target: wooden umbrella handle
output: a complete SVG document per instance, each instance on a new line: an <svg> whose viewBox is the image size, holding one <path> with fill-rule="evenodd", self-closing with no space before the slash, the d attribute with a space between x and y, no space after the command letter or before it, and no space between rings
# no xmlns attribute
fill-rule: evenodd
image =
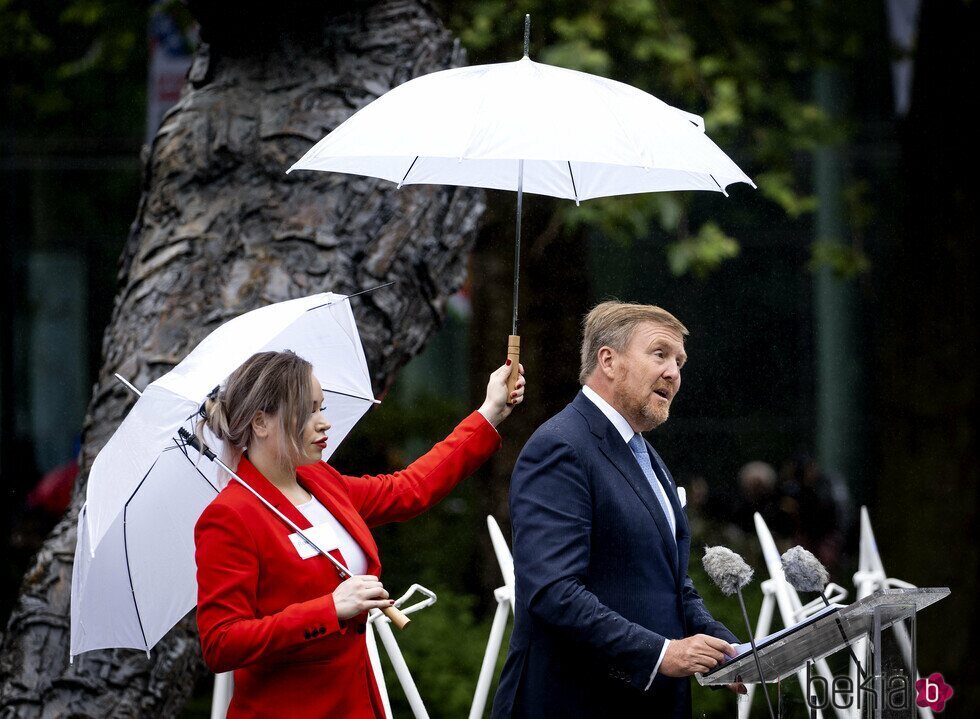
<svg viewBox="0 0 980 719"><path fill-rule="evenodd" d="M510 374L507 381L508 399L508 404L510 404L510 394L515 390L520 374L519 370L520 362L520 336L511 334L508 338L508 343L507 358L511 361L510 370Z"/></svg>
<svg viewBox="0 0 980 719"><path fill-rule="evenodd" d="M394 606L390 606L381 610L389 619L393 625L397 627L400 630L404 630L405 628L411 621L409 617Z"/></svg>

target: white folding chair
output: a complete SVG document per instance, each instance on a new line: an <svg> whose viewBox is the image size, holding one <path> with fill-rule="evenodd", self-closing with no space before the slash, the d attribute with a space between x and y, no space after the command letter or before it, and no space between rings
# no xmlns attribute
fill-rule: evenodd
<svg viewBox="0 0 980 719"><path fill-rule="evenodd" d="M212 719L225 719L232 696L233 690L233 672L223 672L215 675L210 717Z"/></svg>
<svg viewBox="0 0 980 719"><path fill-rule="evenodd" d="M378 610L371 610L366 630L369 656L385 709L387 719L393 719L374 634L376 630L416 719L428 719L427 711L392 631L388 617ZM411 614L435 603L437 598L434 592L418 584L413 584L405 594L395 601L395 606L400 608L416 592L423 595L424 599L401 610L405 614Z"/></svg>
<svg viewBox="0 0 980 719"><path fill-rule="evenodd" d="M866 507L862 505L860 513L859 567L853 578L857 599L861 599L880 589L901 588L914 588L914 585L904 581L886 576ZM911 639L903 622L898 622L892 626L897 642L903 655L906 666L911 670ZM933 719L933 712L927 707L917 707L920 719ZM862 639L855 647L858 657L864 656L866 649L866 640ZM856 679L856 670L852 670L852 680ZM916 679L920 678L917 672Z"/></svg>
<svg viewBox="0 0 980 719"><path fill-rule="evenodd" d="M770 633L774 609L778 607L784 627L788 627L823 609L825 605L819 597L805 605L802 604L796 592L786 579L782 568L781 557L766 523L759 513L754 513L754 523L770 579L762 581L763 601L755 631L755 639L759 640ZM747 719L751 711L751 705L756 685L748 685L746 698L738 704L738 719ZM832 583L827 585L828 600L833 604L847 597L847 591L838 585ZM814 663L817 673L827 681L827 687L832 686L833 676L825 659ZM833 708L840 719L854 719L857 715L856 710ZM805 670L800 670L797 674L805 702L807 689ZM824 716L820 709L816 709L816 716L820 719Z"/></svg>
<svg viewBox="0 0 980 719"><path fill-rule="evenodd" d="M378 610L371 610L366 628L366 640L370 662L382 700L387 719L394 719L380 661L375 632L379 635L414 715L415 719L430 719L390 626L390 620ZM233 691L233 672L216 674L211 707L211 719L225 719ZM406 615L416 612L435 603L438 598L434 592L418 584L413 584L406 593L395 601L395 605ZM401 606L416 592L424 596L422 600L405 608Z"/></svg>
<svg viewBox="0 0 980 719"><path fill-rule="evenodd" d="M493 591L497 605L470 712L469 719L479 719L483 716L495 667L501 648L508 618L514 612L514 585L515 579L512 555L497 522L492 516L488 515L487 522L492 545L504 580L504 585Z"/></svg>

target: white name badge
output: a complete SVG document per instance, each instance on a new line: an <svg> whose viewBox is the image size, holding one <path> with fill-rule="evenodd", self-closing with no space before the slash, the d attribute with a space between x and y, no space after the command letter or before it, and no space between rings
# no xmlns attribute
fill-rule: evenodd
<svg viewBox="0 0 980 719"><path fill-rule="evenodd" d="M302 531L307 538L314 543L325 553L338 548L339 542L335 531L329 524L325 523ZM302 559L307 559L320 554L304 538L297 533L291 533L289 538Z"/></svg>
<svg viewBox="0 0 980 719"><path fill-rule="evenodd" d="M678 486L677 491L680 504L682 508L686 506L687 500L686 495L686 491L684 487Z"/></svg>

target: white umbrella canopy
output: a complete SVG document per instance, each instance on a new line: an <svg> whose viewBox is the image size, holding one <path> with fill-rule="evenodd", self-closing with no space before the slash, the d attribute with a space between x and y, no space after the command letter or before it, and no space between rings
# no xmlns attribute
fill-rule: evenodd
<svg viewBox="0 0 980 719"><path fill-rule="evenodd" d="M534 62L525 56L520 61L450 69L419 77L394 88L353 115L314 146L289 169L327 170L383 178L399 184L451 184L517 191L523 175L523 191L579 201L603 196L673 190L710 190L724 192L729 183L741 182L756 186L706 135L702 118L670 106L654 96L626 84L585 73Z"/></svg>
<svg viewBox="0 0 980 719"><path fill-rule="evenodd" d="M365 106L315 145L286 172L302 169L340 172L386 179L399 184L445 184L517 191L513 317L507 355L513 364L507 387L513 391L519 376L520 338L517 331L521 213L523 192L581 201L605 196L675 190L706 190L722 192L733 182L755 183L705 135L702 118L672 107L653 96L626 84L577 71L534 62L528 56L530 17L525 15L525 57L515 62L449 69L409 80Z"/></svg>
<svg viewBox="0 0 980 719"><path fill-rule="evenodd" d="M328 458L363 414L374 402L368 369L351 309L343 294L324 293L274 304L237 316L211 333L175 368L149 385L94 462L87 487L89 542L94 552L125 504L163 450L172 445L179 429L196 413L208 393L253 354L261 351L290 349L311 362L323 388L329 392L325 416L332 426L324 459Z"/></svg>
<svg viewBox="0 0 980 719"><path fill-rule="evenodd" d="M323 459L329 458L357 422L374 403L368 368L350 305L342 294L324 293L263 307L230 320L210 334L175 368L149 386L97 457L89 477L86 502L79 516L78 535L72 581L71 630L71 656L93 649L123 647L149 650L196 602L196 587L193 530L199 515L228 479L218 467L176 439L181 429L194 433L198 409L209 391L255 352L290 349L309 361L326 394L324 415L332 426ZM205 441L220 457L224 452L223 443L206 431Z"/></svg>
<svg viewBox="0 0 980 719"><path fill-rule="evenodd" d="M196 468L198 456L192 449L187 455L175 443L163 452L125 508L111 525L94 554L89 542L87 505L80 512L72 580L70 656L87 651L108 648L130 648L148 651L196 604L196 574L193 531L198 517L218 493L219 487L207 474L212 463L202 459Z"/></svg>

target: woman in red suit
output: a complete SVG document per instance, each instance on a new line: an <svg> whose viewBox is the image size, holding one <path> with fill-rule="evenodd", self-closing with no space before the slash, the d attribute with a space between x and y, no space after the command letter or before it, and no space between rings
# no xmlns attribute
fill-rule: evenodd
<svg viewBox="0 0 980 719"><path fill-rule="evenodd" d="M382 564L369 527L411 518L433 506L499 448L501 440L495 428L523 398L523 376L514 393L507 395L506 378L511 369L505 365L491 375L485 402L431 450L400 472L375 476L347 477L320 460L330 427L323 414L324 395L310 364L290 351L255 354L230 376L225 387L206 401L203 420L238 456L228 458L240 477L301 529L316 527L335 549L329 552L351 570L344 582L327 558L304 551L288 526L242 486L233 480L203 512L195 529L198 593L197 618L205 662L215 672L234 671L234 693L227 717L350 718L380 719L385 715L368 657L364 632L368 610L394 604L379 579Z"/></svg>

